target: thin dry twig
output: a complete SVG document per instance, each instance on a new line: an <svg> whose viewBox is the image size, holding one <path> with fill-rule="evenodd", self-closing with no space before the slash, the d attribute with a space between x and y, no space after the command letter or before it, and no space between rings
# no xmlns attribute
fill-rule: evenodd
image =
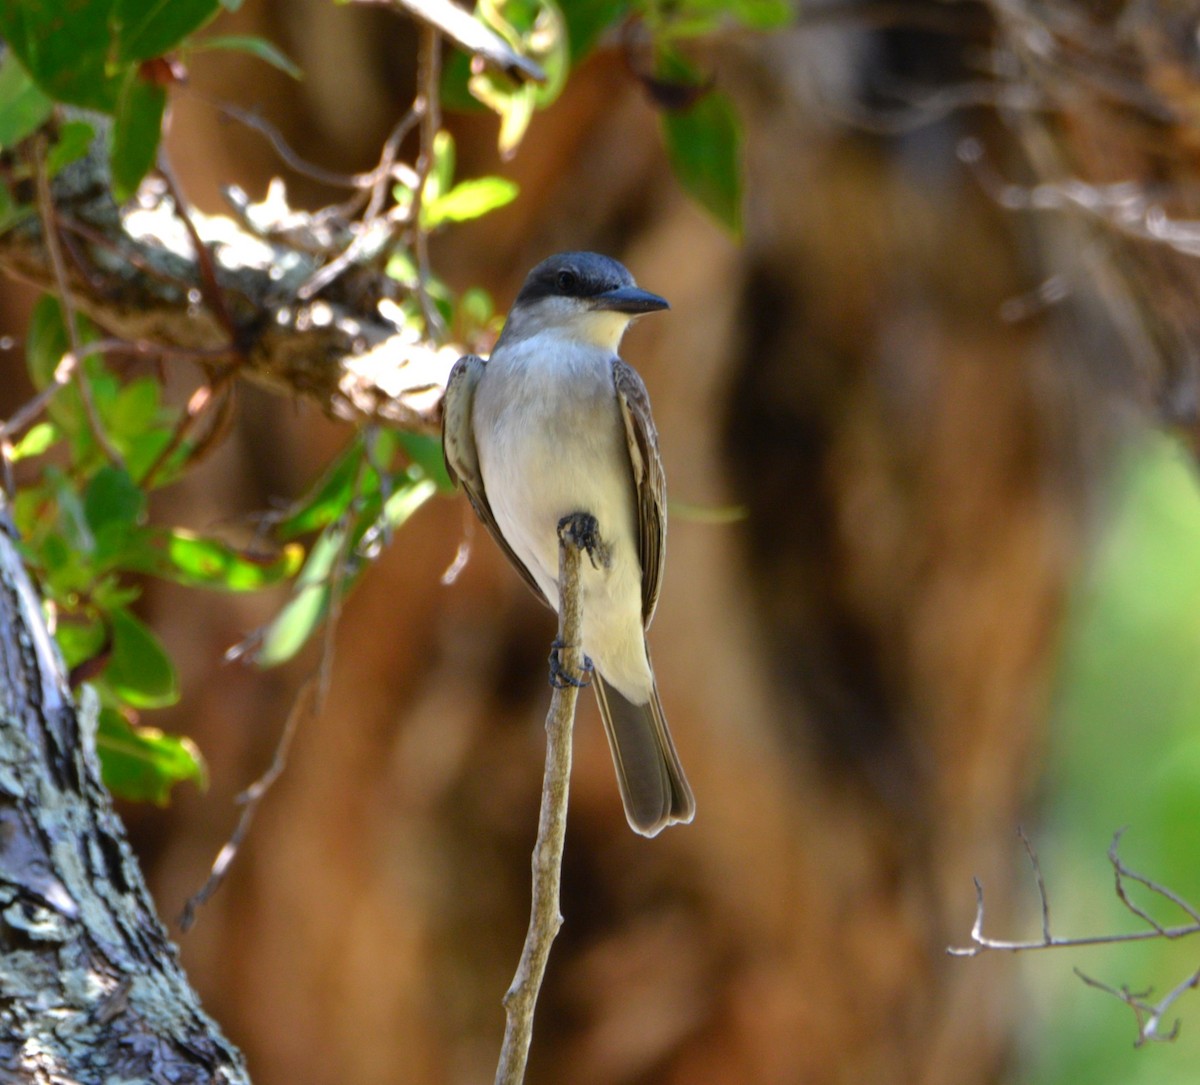
<svg viewBox="0 0 1200 1085"><path fill-rule="evenodd" d="M1200 911L1175 892L1127 866L1117 853L1125 829L1120 829L1114 835L1107 854L1114 873L1116 896L1127 909L1151 929L1103 935L1068 938L1056 937L1051 932L1049 900L1037 852L1023 830L1018 830L1033 870L1041 907L1042 938L1035 941L1007 941L984 936L984 898L982 885L978 878L974 879L976 894L976 916L971 932L971 945L964 947L948 947L947 952L952 956L973 957L988 951L1016 952L1113 944L1160 939L1176 939L1200 933ZM1200 967L1188 976L1156 1003L1149 1002L1151 991L1135 992L1125 985L1117 989L1074 968L1075 973L1085 984L1114 996L1134 1010L1138 1032L1135 1047L1150 1042L1169 1042L1177 1037L1180 1025L1177 1019L1168 1031L1162 1031L1163 1021L1173 1004L1188 991L1200 986ZM1130 898L1125 884L1127 880L1138 884L1177 907L1189 917L1190 923L1166 927Z"/></svg>
<svg viewBox="0 0 1200 1085"><path fill-rule="evenodd" d="M216 418L205 437L188 452L187 463L197 462L203 453L211 448L226 431L231 420L229 410L237 371L229 368L215 377L211 383L201 386L192 396L166 444L149 467L140 481L142 488L149 489L177 451L194 431L201 418L215 412Z"/></svg>
<svg viewBox="0 0 1200 1085"><path fill-rule="evenodd" d="M214 860L204 884L188 899L178 920L180 929L186 933L195 921L198 909L206 903L222 884L248 833L261 801L285 769L292 742L302 720L316 715L319 708L319 683L317 674L312 674L301 686L292 705L268 767L256 780L236 798L242 812L232 832Z"/></svg>
<svg viewBox="0 0 1200 1085"><path fill-rule="evenodd" d="M395 180L411 184L415 176L409 166L394 160L385 166L384 161L368 172L350 174L329 170L307 160L291 147L279 129L259 113L225 102L198 95L200 99L206 102L225 116L242 124L266 138L283 163L298 174L330 187L363 190L373 189L378 183Z"/></svg>
<svg viewBox="0 0 1200 1085"><path fill-rule="evenodd" d="M1127 829L1123 828L1115 833L1108 852L1108 857L1113 867L1117 894L1122 903L1132 912L1153 927L1165 937L1178 937L1151 917L1128 898L1124 884L1125 878L1142 885L1153 893L1164 898L1177 907L1192 919L1195 925L1200 925L1200 912L1177 893L1149 879L1126 866L1118 854L1119 842Z"/></svg>
<svg viewBox="0 0 1200 1085"><path fill-rule="evenodd" d="M430 269L427 232L421 223L424 189L433 165L434 139L440 127L440 105L439 92L441 43L438 31L431 26L423 26L418 73L418 96L413 106L420 116L421 132L420 152L416 165L417 178L409 216L412 226L417 271L416 292L425 320L427 337L439 342L444 332L443 321L428 292Z"/></svg>
<svg viewBox="0 0 1200 1085"><path fill-rule="evenodd" d="M62 309L71 353L76 360L70 371L75 381L90 430L100 449L111 463L123 467L123 458L105 433L92 395L92 391L81 363L84 355L77 324L77 319L59 239L57 218L45 163L45 137L40 135L34 143L34 161L36 176L37 199L44 237Z"/></svg>
<svg viewBox="0 0 1200 1085"><path fill-rule="evenodd" d="M1118 895L1127 908L1149 925L1152 929L1101 935L1063 938L1051 935L1048 897L1036 850L1022 831L1021 836L1033 867L1041 908L1043 930L1041 939L1024 941L1001 940L984 935L984 897L982 884L978 878L974 879L976 894L976 916L971 932L971 946L947 947L948 955L963 957L973 957L989 951L1019 952L1154 940L1159 938L1174 939L1200 933L1200 913L1177 894L1149 878L1130 869L1118 858L1117 849L1124 829L1115 834L1108 855L1113 865L1118 888ZM1136 881L1151 891L1176 905L1191 918L1192 922L1171 926L1162 925L1128 900L1122 884L1123 877Z"/></svg>
<svg viewBox="0 0 1200 1085"><path fill-rule="evenodd" d="M335 258L323 266L298 288L297 296L303 299L311 298L359 260L370 245L386 251L403 223L387 217L387 239L380 238L376 229L388 197L392 182L399 179L414 186L418 184L416 170L397 162L400 146L421 117L416 103L396 124L384 145L378 166L368 174L357 175L364 191L369 193L357 230L350 244Z"/></svg>
<svg viewBox="0 0 1200 1085"><path fill-rule="evenodd" d="M186 932L194 923L198 909L208 901L221 885L246 836L259 805L286 767L289 750L301 721L318 716L326 702L332 677L336 632L340 617L345 582L350 574L350 560L353 550L352 515L361 495L366 466L365 459L359 465L354 482L355 496L348 511L344 513L342 539L329 575L329 600L320 658L315 669L302 684L295 697L268 768L238 796L237 803L242 806L242 812L231 834L216 856L204 884L187 902L179 920L180 928ZM235 659L244 654L252 637L226 654L228 659Z"/></svg>
<svg viewBox="0 0 1200 1085"><path fill-rule="evenodd" d="M1137 1023L1138 1034L1134 1042L1136 1048L1152 1042L1172 1042L1178 1037L1181 1023L1177 1018L1165 1033L1161 1029L1164 1018L1175 1002L1187 992L1200 986L1200 967L1188 976L1156 1003L1148 1002L1152 991L1135 992L1124 986L1116 988L1084 973L1077 967L1074 972L1086 985L1112 995L1132 1009Z"/></svg>
<svg viewBox="0 0 1200 1085"><path fill-rule="evenodd" d="M551 946L563 921L560 910L560 892L572 751L572 729L579 688L568 681L556 683L546 721L547 746L538 832L532 860L533 874L530 922L518 967L503 1000L506 1012L506 1027L494 1085L519 1085L523 1081L532 1035L534 1014ZM559 566L559 628L560 662L567 675L583 675L586 661L581 647L582 605L580 586L581 551L569 532L560 529Z"/></svg>
<svg viewBox="0 0 1200 1085"><path fill-rule="evenodd" d="M177 182L164 152L160 152L158 170L165 182L176 215L185 227L196 256L196 265L199 272L201 294L206 305L229 337L231 352L238 352L240 334L217 278L211 253L201 236L190 213L181 187Z"/></svg>
<svg viewBox="0 0 1200 1085"><path fill-rule="evenodd" d="M1200 255L1200 220L1173 218L1162 205L1163 192L1141 181L1127 181L1104 184L1089 183L1075 177L1055 182L1043 182L1030 186L1007 181L987 160L982 142L973 136L959 141L958 158L966 165L989 198L1006 210L1039 211L1076 210L1129 238L1160 244L1186 256Z"/></svg>

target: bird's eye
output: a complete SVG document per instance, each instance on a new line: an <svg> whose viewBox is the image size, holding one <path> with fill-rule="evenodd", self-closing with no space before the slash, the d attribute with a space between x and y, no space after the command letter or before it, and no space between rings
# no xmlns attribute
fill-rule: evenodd
<svg viewBox="0 0 1200 1085"><path fill-rule="evenodd" d="M577 277L574 272L567 270L560 270L557 275L556 284L559 291L565 294L573 291L577 284Z"/></svg>

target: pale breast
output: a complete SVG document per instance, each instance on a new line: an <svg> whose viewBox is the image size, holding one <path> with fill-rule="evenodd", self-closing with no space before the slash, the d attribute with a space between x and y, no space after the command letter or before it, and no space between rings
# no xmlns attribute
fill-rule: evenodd
<svg viewBox="0 0 1200 1085"><path fill-rule="evenodd" d="M637 560L634 490L625 435L612 381L611 355L601 350L542 335L492 356L476 394L474 430L485 487L499 527L552 602L557 599L558 521L572 513L585 510L597 518L602 536L627 577Z"/></svg>

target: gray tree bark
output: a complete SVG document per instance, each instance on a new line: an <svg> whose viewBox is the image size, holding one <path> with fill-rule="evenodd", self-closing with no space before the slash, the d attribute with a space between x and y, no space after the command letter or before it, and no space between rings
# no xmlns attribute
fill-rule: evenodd
<svg viewBox="0 0 1200 1085"><path fill-rule="evenodd" d="M92 737L97 707L94 702L76 706L36 595L21 562L12 522L0 497L0 1078L7 1081L96 1083L122 1081L232 1085L248 1081L242 1057L200 1007L155 909L101 777Z"/></svg>

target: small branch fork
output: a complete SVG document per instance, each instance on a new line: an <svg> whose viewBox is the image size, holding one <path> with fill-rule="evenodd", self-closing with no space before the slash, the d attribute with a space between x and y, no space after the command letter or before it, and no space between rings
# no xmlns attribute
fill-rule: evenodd
<svg viewBox="0 0 1200 1085"><path fill-rule="evenodd" d="M533 877L530 921L518 968L503 1000L506 1012L506 1027L494 1085L522 1085L531 1041L535 1008L553 941L563 922L560 910L560 891L572 753L572 732L579 685L572 682L555 683L546 722L547 746L538 832L532 859ZM582 611L580 572L588 536L594 539L595 520L577 513L559 523L559 625L558 634L560 666L566 674L583 676L586 666L582 646Z"/></svg>
<svg viewBox="0 0 1200 1085"><path fill-rule="evenodd" d="M1175 940L1200 933L1200 911L1177 893L1127 866L1117 853L1125 828L1115 833L1107 856L1113 869L1116 895L1127 910L1151 929L1130 932L1067 938L1054 936L1051 931L1050 906L1044 878L1036 851L1024 830L1018 832L1030 862L1038 892L1041 911L1042 935L1039 940L1011 941L992 938L984 934L984 897L982 883L974 878L976 894L976 916L971 932L971 946L948 947L947 954L959 957L974 957L990 951L1015 952L1085 947L1162 939ZM1177 1037L1180 1025L1178 1019L1164 1030L1164 1019L1172 1007L1187 991L1200 987L1200 967L1190 974L1156 1003L1149 1002L1152 991L1134 992L1127 985L1116 988L1090 977L1076 967L1075 972L1086 985L1113 995L1134 1011L1138 1029L1135 1046L1156 1042L1171 1042ZM1169 926L1162 924L1130 897L1128 887L1129 882L1138 884L1182 911L1188 918L1188 922Z"/></svg>

